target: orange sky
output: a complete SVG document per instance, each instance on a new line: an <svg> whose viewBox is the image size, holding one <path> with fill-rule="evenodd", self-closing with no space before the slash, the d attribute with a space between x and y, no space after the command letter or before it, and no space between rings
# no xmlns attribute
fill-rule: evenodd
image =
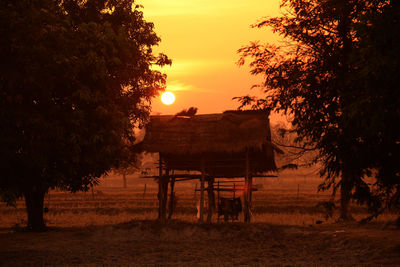
<svg viewBox="0 0 400 267"><path fill-rule="evenodd" d="M168 74L167 89L176 95L176 102L169 106L162 104L159 97L153 100L153 113L174 114L185 108L193 106L198 108L198 113L217 113L229 109L236 109L239 105L231 98L249 94L253 95L257 94L256 88L250 92L250 87L259 80L249 74L249 70L246 66L240 68L235 64L239 57L236 51L242 46L247 44L251 41L276 42L277 38L269 29L253 29L249 26L265 16L279 16L279 0L183 0L138 0L143 6L144 18L155 23L155 30L162 40L156 51L166 53L173 61L172 67L162 69Z"/></svg>

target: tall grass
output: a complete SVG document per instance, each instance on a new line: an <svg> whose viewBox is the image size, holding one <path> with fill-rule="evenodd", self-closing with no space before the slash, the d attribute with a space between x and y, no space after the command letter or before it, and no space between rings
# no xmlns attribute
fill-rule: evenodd
<svg viewBox="0 0 400 267"><path fill-rule="evenodd" d="M128 177L128 189L122 188L122 177L109 177L91 192L73 194L66 192L52 191L46 196L45 205L49 210L45 215L45 221L49 227L82 227L87 226L116 224L134 220L156 220L158 213L157 186L156 182L135 177ZM294 172L290 171L280 174L279 178L259 179L253 179L259 190L253 193L253 222L259 222L282 225L311 225L318 222L331 223L337 219L337 209L332 218L326 218L326 211L317 206L319 202L331 200L331 192L318 192L317 188L321 179L308 170ZM172 218L189 222L196 222L196 206L199 196L195 191L197 181L187 181L176 184L175 190L178 201L175 214ZM15 207L7 207L4 203L0 203L0 228L6 229L15 226L26 226L26 215L24 202L20 199ZM366 207L352 206L353 217L358 220L367 216ZM399 215L387 213L378 218L378 221L393 220ZM213 214L213 222L217 222L217 215ZM231 193L220 194L229 197ZM238 220L243 221L242 214ZM334 199L338 207L338 199ZM219 222L223 223L222 217Z"/></svg>

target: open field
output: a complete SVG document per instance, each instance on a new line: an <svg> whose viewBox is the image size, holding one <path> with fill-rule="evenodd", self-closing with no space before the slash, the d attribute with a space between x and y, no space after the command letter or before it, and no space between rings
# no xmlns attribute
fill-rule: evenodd
<svg viewBox="0 0 400 267"><path fill-rule="evenodd" d="M326 218L327 211L317 203L330 200L330 192L317 193L317 186L321 181L312 172L303 171L282 173L279 178L255 179L254 183L258 185L259 190L253 194L253 223L249 224L238 222L225 223L214 216L212 225L200 225L196 223L197 203L199 193L195 194L196 182L192 181L176 183L176 192L178 200L176 212L166 227L162 227L155 222L157 215L157 184L152 180L129 177L127 190L122 188L122 177L109 177L91 192L73 194L53 191L46 197L45 205L50 211L44 215L50 231L42 233L28 233L21 231L26 221L23 201L19 201L16 208L0 204L0 265L8 266L45 265L185 265L329 265L337 266L348 265L400 265L400 233L391 222L396 218L397 214L386 214L368 224L360 225L356 222L345 224L335 223L336 214L331 218ZM361 219L367 215L364 207L353 206L352 210L354 218Z"/></svg>

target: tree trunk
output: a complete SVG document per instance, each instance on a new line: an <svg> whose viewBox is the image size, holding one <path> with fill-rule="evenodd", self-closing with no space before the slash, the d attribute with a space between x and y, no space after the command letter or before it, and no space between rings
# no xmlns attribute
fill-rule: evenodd
<svg viewBox="0 0 400 267"><path fill-rule="evenodd" d="M25 192L24 194L26 206L28 218L28 222L27 226L28 230L37 232L44 231L46 228L44 221L43 214L44 198L46 190L42 190L37 188L38 187L33 187L32 190Z"/></svg>
<svg viewBox="0 0 400 267"><path fill-rule="evenodd" d="M340 215L339 220L344 221L348 221L353 220L352 216L350 214L349 210L350 198L351 200L352 183L351 176L345 173L342 174L341 187L341 197L340 201L341 205L340 208Z"/></svg>
<svg viewBox="0 0 400 267"><path fill-rule="evenodd" d="M125 188L127 188L127 183L126 174L127 173L123 172L123 188L127 189Z"/></svg>

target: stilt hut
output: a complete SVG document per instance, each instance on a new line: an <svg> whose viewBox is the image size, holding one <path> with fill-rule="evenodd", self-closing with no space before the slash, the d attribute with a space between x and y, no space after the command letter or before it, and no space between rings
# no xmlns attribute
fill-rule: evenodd
<svg viewBox="0 0 400 267"><path fill-rule="evenodd" d="M281 151L271 143L271 137L268 111L226 111L220 114L209 114L189 116L163 115L151 116L146 129L146 133L142 144L145 151L159 153L159 175L155 177L158 181L159 185L158 197L159 201L159 218L162 223L166 221L166 210L168 195L168 184L171 184L171 198L173 194L174 181L185 179L200 179L200 216L199 221L203 222L203 213L205 184L207 180L209 203L207 221L211 223L211 218L215 205L210 199L214 197L214 183L216 179L221 178L229 179L233 178L244 177L243 197L244 201L244 221L249 222L250 216L252 187L252 177L263 176L268 172L275 171L274 151ZM200 174L175 174L179 171L196 171Z"/></svg>

